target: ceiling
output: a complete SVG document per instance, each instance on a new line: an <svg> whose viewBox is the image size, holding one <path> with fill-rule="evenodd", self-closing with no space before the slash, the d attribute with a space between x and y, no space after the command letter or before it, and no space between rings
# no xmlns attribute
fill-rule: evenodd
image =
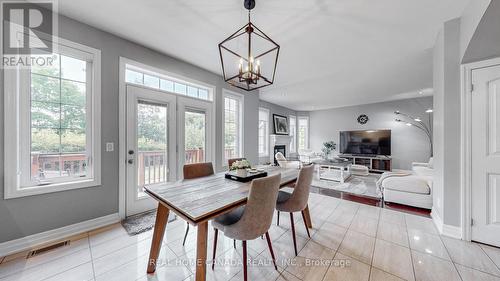
<svg viewBox="0 0 500 281"><path fill-rule="evenodd" d="M460 16L468 0L286 0L258 0L252 14L252 21L281 46L279 61L274 85L262 89L260 93L261 99L297 110L307 111L414 97L423 89L432 87L432 48L438 32L444 21ZM217 44L245 24L247 15L243 7L243 0L214 0L206 1L184 0L137 0L133 1L113 0L59 0L59 11L63 14L101 29L217 73L222 73Z"/></svg>

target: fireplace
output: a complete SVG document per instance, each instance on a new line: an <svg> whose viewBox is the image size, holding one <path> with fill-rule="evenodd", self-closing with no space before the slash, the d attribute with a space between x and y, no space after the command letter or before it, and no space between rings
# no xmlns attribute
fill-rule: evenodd
<svg viewBox="0 0 500 281"><path fill-rule="evenodd" d="M275 157L276 153L281 152L285 157L287 156L286 153L286 145L275 145L274 147L274 151L273 155L274 159L274 164L277 165L278 165L277 161Z"/></svg>

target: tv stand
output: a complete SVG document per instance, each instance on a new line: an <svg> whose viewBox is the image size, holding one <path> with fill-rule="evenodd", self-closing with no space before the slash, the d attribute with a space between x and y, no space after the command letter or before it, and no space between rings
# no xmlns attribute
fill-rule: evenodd
<svg viewBox="0 0 500 281"><path fill-rule="evenodd" d="M375 155L360 155L346 154L342 154L338 156L347 160L351 163L357 165L367 166L370 172L381 173L389 171L392 171L392 160L391 156Z"/></svg>

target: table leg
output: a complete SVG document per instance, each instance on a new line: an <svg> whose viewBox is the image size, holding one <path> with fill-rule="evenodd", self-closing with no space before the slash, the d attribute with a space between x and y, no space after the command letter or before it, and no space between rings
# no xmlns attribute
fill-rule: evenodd
<svg viewBox="0 0 500 281"><path fill-rule="evenodd" d="M208 222L203 222L198 224L197 233L197 254L195 280L198 281L206 281L206 271L207 249L207 240L208 226Z"/></svg>
<svg viewBox="0 0 500 281"><path fill-rule="evenodd" d="M303 210L305 221L305 223L307 227L312 229L313 225L312 227L312 221L310 215L310 213L308 205L307 205L305 209Z"/></svg>
<svg viewBox="0 0 500 281"><path fill-rule="evenodd" d="M161 248L163 238L169 214L169 209L160 203L159 202L158 206L155 224L154 228L154 232L151 246L149 258L148 262L147 273L154 273L156 269L157 261Z"/></svg>

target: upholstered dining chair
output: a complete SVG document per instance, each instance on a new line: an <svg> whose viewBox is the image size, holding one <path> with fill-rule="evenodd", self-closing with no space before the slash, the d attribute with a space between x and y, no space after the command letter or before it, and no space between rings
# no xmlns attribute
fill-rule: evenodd
<svg viewBox="0 0 500 281"><path fill-rule="evenodd" d="M295 225L293 215L294 212L301 212L302 216L306 229L308 237L310 238L310 235L305 216L304 211L307 208L310 189L312 181L314 169L314 165L310 164L302 167L300 171L292 193L290 193L283 191L279 191L276 207L277 213L277 223L279 226L279 218L280 212L286 212L290 213L291 226L295 255L297 255L297 247L295 229Z"/></svg>
<svg viewBox="0 0 500 281"><path fill-rule="evenodd" d="M268 231L271 225L279 189L280 186L281 174L275 175L253 180L250 189L246 205L238 208L230 212L217 217L212 222L214 229L214 239L212 271L215 265L218 231L222 231L226 237L233 239L242 241L243 253L243 266L244 280L247 281L247 241L255 239L265 234L272 259L276 270L277 268L271 241Z"/></svg>
<svg viewBox="0 0 500 281"><path fill-rule="evenodd" d="M214 174L214 171L213 166L211 162L207 162L205 163L204 163L187 164L183 166L183 175L185 180L192 179L209 176ZM187 223L186 231L185 234L182 245L184 246L189 232L189 223Z"/></svg>

